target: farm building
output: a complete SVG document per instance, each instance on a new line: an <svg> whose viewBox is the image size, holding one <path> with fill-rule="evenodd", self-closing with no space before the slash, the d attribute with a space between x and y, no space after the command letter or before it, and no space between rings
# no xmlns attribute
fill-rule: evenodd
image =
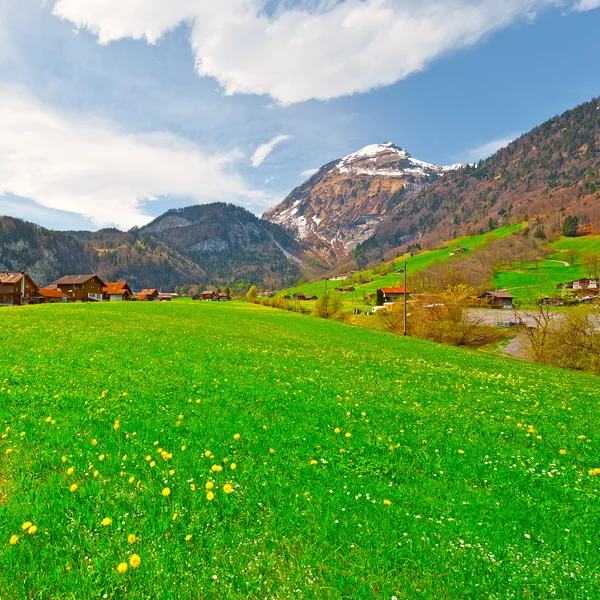
<svg viewBox="0 0 600 600"><path fill-rule="evenodd" d="M54 282L49 288L58 290L74 299L77 302L103 302L103 291L107 284L96 274L90 275L74 275L66 276Z"/></svg>
<svg viewBox="0 0 600 600"><path fill-rule="evenodd" d="M201 293L201 300L206 301L216 301L217 299L217 293L214 291L205 291Z"/></svg>
<svg viewBox="0 0 600 600"><path fill-rule="evenodd" d="M72 297L64 293L57 289L47 288L41 288L38 290L37 299L36 299L40 304L53 303L62 303L73 302L74 300Z"/></svg>
<svg viewBox="0 0 600 600"><path fill-rule="evenodd" d="M130 300L133 294L131 289L126 282L107 282L103 290L104 300L113 302L116 301L126 301Z"/></svg>
<svg viewBox="0 0 600 600"><path fill-rule="evenodd" d="M157 297L157 300L161 302L170 302L172 299L172 294L168 293L159 293Z"/></svg>
<svg viewBox="0 0 600 600"><path fill-rule="evenodd" d="M493 308L508 309L512 309L515 298L514 296L505 291L489 291L480 295L479 299L483 301L488 306Z"/></svg>
<svg viewBox="0 0 600 600"><path fill-rule="evenodd" d="M400 299L404 299L405 294L407 295L411 293L410 290L406 290L401 287L383 287L378 290L378 295L381 294L383 298L383 303L394 302Z"/></svg>
<svg viewBox="0 0 600 600"><path fill-rule="evenodd" d="M462 248L457 248L450 253L452 257L453 256L457 256L456 255L468 253L470 251L466 248L464 248L460 247Z"/></svg>
<svg viewBox="0 0 600 600"><path fill-rule="evenodd" d="M309 296L305 296L305 300L308 301L314 301L318 300L318 297L316 295L313 295Z"/></svg>
<svg viewBox="0 0 600 600"><path fill-rule="evenodd" d="M19 273L14 273L4 272L0 274L0 306L18 306L30 303L36 296L38 287L29 275L23 272Z"/></svg>
<svg viewBox="0 0 600 600"><path fill-rule="evenodd" d="M218 293L217 296L218 301L231 301L231 296L225 293Z"/></svg>
<svg viewBox="0 0 600 600"><path fill-rule="evenodd" d="M196 294L192 296L192 300L194 301L198 301L201 300L201 296L198 294Z"/></svg>

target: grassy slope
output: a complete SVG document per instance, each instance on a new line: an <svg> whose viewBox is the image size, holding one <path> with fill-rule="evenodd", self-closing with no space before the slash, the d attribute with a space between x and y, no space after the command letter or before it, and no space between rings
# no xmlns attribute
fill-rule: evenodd
<svg viewBox="0 0 600 600"><path fill-rule="evenodd" d="M579 238L569 238L561 237L548 245L547 249L553 251L549 260L541 261L537 267L533 264L525 264L522 269L516 266L513 270L500 272L494 277L494 283L498 289L507 289L525 303L530 303L544 295L557 295L556 284L570 281L574 279L589 275L586 269L581 263L581 256L576 262L575 266L563 264L569 260L566 254L570 249L575 249L581 253L588 252L594 252L600 254L600 236L587 236Z"/></svg>
<svg viewBox="0 0 600 600"><path fill-rule="evenodd" d="M599 426L597 416L598 379L251 305L178 302L162 304L44 306L0 311L0 422L7 435L0 440L0 598L291 598L545 598L596 598L600 596L597 532L600 524L598 482L587 470L598 467ZM141 567L119 575L115 566L134 552L141 556ZM21 533L24 520L39 527L34 536ZM215 500L206 499L205 482L215 481ZM167 462L159 456L159 448L173 454ZM222 493L226 481L235 487L231 495ZM7 540L17 533L21 539L13 547ZM225 467L219 474L211 471L213 463ZM127 534L135 534L139 540L128 545Z"/></svg>
<svg viewBox="0 0 600 600"><path fill-rule="evenodd" d="M406 256L408 273L413 274L428 268L437 262L443 262L449 259L452 251L460 247L475 250L494 238L505 238L522 228L524 223L508 226L481 235L458 238L446 243L443 248L423 252L413 257ZM363 298L363 294L369 295L375 292L380 286L403 286L403 277L391 272L385 276L374 275L372 283L362 285L352 284L356 289L354 298L358 305ZM325 284L322 280L288 289L285 293L302 293L306 295L319 295L323 293ZM351 285L343 282L331 282L327 283L329 289L343 285ZM397 268L401 268L404 258L402 257L396 261ZM350 294L347 294L347 301L351 302Z"/></svg>

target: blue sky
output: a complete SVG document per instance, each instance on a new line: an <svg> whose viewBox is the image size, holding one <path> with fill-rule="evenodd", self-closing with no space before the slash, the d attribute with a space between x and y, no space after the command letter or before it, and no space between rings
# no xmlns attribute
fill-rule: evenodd
<svg viewBox="0 0 600 600"><path fill-rule="evenodd" d="M441 165L479 159L552 116L600 94L600 63L597 59L600 0L312 0L264 3L257 0L222 0L218 5L208 0L103 0L0 0L0 213L21 217L55 229L92 228L114 225L124 228L143 223L170 208L219 200L232 201L260 214L302 182L309 171L371 143L391 141L407 149L414 157Z"/></svg>

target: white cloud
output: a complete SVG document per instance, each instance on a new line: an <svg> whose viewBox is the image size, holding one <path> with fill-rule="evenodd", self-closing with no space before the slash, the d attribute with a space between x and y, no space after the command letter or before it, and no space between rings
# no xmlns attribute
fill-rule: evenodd
<svg viewBox="0 0 600 600"><path fill-rule="evenodd" d="M574 10L578 12L583 12L595 9L600 7L600 0L580 0L574 5Z"/></svg>
<svg viewBox="0 0 600 600"><path fill-rule="evenodd" d="M288 135L279 135L268 142L258 147L251 159L252 166L256 168L260 166L264 161L271 153L277 145L292 138L292 136Z"/></svg>
<svg viewBox="0 0 600 600"><path fill-rule="evenodd" d="M161 197L172 196L190 198L190 202L202 203L217 200L234 200L241 203L262 205L264 199L260 193L250 191L241 177L230 170L231 161L239 157L237 153L207 155L191 142L168 133L128 134L103 121L61 114L37 102L19 88L0 85L0 194L12 194L33 200L43 207L78 213L101 226L114 225L126 228L147 222L152 218L144 212L143 204Z"/></svg>
<svg viewBox="0 0 600 600"><path fill-rule="evenodd" d="M587 10L598 6L600 0L306 0L293 7L289 2L282 2L274 14L265 13L263 0L129 0L55 0L54 14L94 33L102 44L127 37L155 43L164 32L183 22L191 24L191 41L198 73L218 80L227 93L268 94L282 103L291 103L314 99L329 99L391 84L426 68L429 63L448 52L476 44L487 34L504 28L519 20L534 19L537 11L566 5L575 10Z"/></svg>
<svg viewBox="0 0 600 600"><path fill-rule="evenodd" d="M307 169L309 170L302 171L300 174L300 176L309 178L310 177L317 173L319 169Z"/></svg>
<svg viewBox="0 0 600 600"><path fill-rule="evenodd" d="M474 163L487 158L494 154L501 149L507 146L518 137L518 134L514 134L503 138L492 140L480 146L468 151L463 159L470 163Z"/></svg>

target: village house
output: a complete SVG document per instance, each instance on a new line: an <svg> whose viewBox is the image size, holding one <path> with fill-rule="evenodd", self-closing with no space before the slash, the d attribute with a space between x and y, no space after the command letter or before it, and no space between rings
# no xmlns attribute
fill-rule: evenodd
<svg viewBox="0 0 600 600"><path fill-rule="evenodd" d="M569 292L578 297L593 297L598 296L600 288L599 280L595 278L583 278L576 280L563 284L557 284L557 288L565 292Z"/></svg>
<svg viewBox="0 0 600 600"><path fill-rule="evenodd" d="M215 291L205 291L201 293L201 300L204 301L216 301L217 299L217 295Z"/></svg>
<svg viewBox="0 0 600 600"><path fill-rule="evenodd" d="M125 282L107 282L103 290L103 294L104 300L112 302L119 301L130 301L133 294L129 285Z"/></svg>
<svg viewBox="0 0 600 600"><path fill-rule="evenodd" d="M468 253L470 251L466 248L459 247L461 248L459 248L454 249L451 253L450 252L451 256L456 256L456 255Z"/></svg>
<svg viewBox="0 0 600 600"><path fill-rule="evenodd" d="M152 289L142 289L140 293L138 294L137 295L139 300L146 301L153 301L157 299L159 294L159 293L156 289L150 288Z"/></svg>
<svg viewBox="0 0 600 600"><path fill-rule="evenodd" d="M402 287L383 287L378 290L378 296L380 292L383 298L383 303L395 302L401 299L403 300L405 295L411 294L411 290L406 290Z"/></svg>
<svg viewBox="0 0 600 600"><path fill-rule="evenodd" d="M17 273L2 272L0 275L0 306L18 306L30 303L37 295L38 287L29 275L23 272Z"/></svg>
<svg viewBox="0 0 600 600"><path fill-rule="evenodd" d="M66 294L55 288L39 288L36 300L41 304L54 303L63 303L74 302L74 299L70 296Z"/></svg>
<svg viewBox="0 0 600 600"><path fill-rule="evenodd" d="M506 291L489 291L480 295L479 298L486 305L492 308L508 309L512 309L515 297Z"/></svg>
<svg viewBox="0 0 600 600"><path fill-rule="evenodd" d="M90 275L74 275L66 276L56 281L47 288L56 289L69 296L77 302L103 302L103 290L106 285L104 281L95 273Z"/></svg>
<svg viewBox="0 0 600 600"><path fill-rule="evenodd" d="M218 293L217 297L218 301L231 301L231 296L230 296L226 293Z"/></svg>
<svg viewBox="0 0 600 600"><path fill-rule="evenodd" d="M157 297L158 301L163 302L170 302L172 299L172 294L168 293L159 293Z"/></svg>

